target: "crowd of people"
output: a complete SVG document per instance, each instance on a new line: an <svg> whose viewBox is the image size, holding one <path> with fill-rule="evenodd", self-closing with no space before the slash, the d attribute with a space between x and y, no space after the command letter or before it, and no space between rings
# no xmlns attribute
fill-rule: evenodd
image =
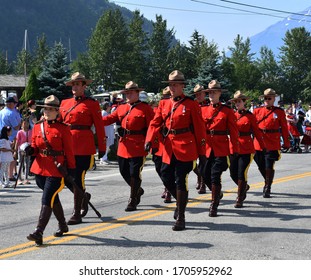
<svg viewBox="0 0 311 280"><path fill-rule="evenodd" d="M94 164L96 152L101 164L109 164L108 153L115 140L115 126L117 131L117 156L119 171L129 189L129 200L124 211L136 211L144 194L141 174L147 155L151 153L155 168L165 188L162 196L165 202L172 202L173 197L176 201L172 230L181 231L186 228L185 215L189 195L188 174L194 170L198 178L197 190L200 195L206 193L207 189L211 191L210 217L217 217L219 204L223 196L221 179L223 173L229 168L230 176L238 188L235 208L242 208L249 189L247 173L253 157L264 180L263 197L270 198L275 171L275 162L280 159L281 148L292 149L304 143L306 153L311 143L311 105L306 113L295 104L285 110L278 106L274 106L277 93L271 88L266 89L261 97L263 101L262 107L252 104L251 111L247 109L249 97L241 91L237 90L230 101L231 106L221 102L221 94L226 91L217 80L211 80L206 88L199 84L194 87L191 97L184 93L186 80L182 72L174 70L163 83L167 85L164 89L162 99L153 106L139 99L139 94L143 89L130 80L121 92L125 95L125 101L106 102L100 105L98 101L85 95L86 88L92 81L79 72L74 73L66 84L72 88L72 98L61 101L54 95L48 96L41 105L32 100L28 101L26 109L22 112L15 97L9 97L6 101L6 106L0 112L0 123L1 135L0 144L1 158L0 181L3 187L10 187L10 181L18 180L18 184L29 184L29 176L34 174L36 183L43 192L42 203L36 229L26 237L40 246L43 242L43 233L53 212L57 219L59 227L54 235L58 237L69 231L68 225L82 224L82 219L88 212L91 194L86 191L85 176L87 172ZM73 214L66 222L59 194L65 185L73 194ZM15 178L17 158L23 167L24 173L20 178ZM36 105L42 107L41 114L37 115ZM294 139L295 144L291 145L290 137ZM95 144L94 132L97 136Z"/></svg>

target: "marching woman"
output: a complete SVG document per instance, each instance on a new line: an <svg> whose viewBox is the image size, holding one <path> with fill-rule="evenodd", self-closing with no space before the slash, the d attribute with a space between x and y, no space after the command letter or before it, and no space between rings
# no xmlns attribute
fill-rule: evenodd
<svg viewBox="0 0 311 280"><path fill-rule="evenodd" d="M44 108L44 115L42 119L34 125L31 146L24 147L25 155L34 155L35 159L31 167L31 172L35 174L36 183L43 192L41 204L41 209L37 226L34 232L28 235L26 239L33 241L38 245L42 245L43 239L43 233L52 213L53 212L59 223L59 228L53 235L59 238L63 233L68 232L68 227L66 223L62 206L58 194L64 187L64 179L57 167L57 163L63 166L66 162L69 174L73 174L75 167L75 160L73 150L73 142L69 127L66 125L57 121L59 110L59 106L60 102L56 96L50 95L45 99L44 105L40 105Z"/></svg>
<svg viewBox="0 0 311 280"><path fill-rule="evenodd" d="M238 138L240 150L239 154L234 156L233 153L232 145L230 145L230 176L235 183L237 184L238 188L238 193L235 205L234 206L235 208L239 208L243 207L243 202L246 197L246 193L250 186L247 183L247 176L248 170L253 158L255 151L252 135L256 137L259 143L262 150L266 149L263 141L263 137L261 132L258 127L255 116L249 111L245 109L246 100L249 98L240 91L236 91L233 99L229 100L235 104L236 110L235 114L236 118L236 121L239 133L239 137Z"/></svg>

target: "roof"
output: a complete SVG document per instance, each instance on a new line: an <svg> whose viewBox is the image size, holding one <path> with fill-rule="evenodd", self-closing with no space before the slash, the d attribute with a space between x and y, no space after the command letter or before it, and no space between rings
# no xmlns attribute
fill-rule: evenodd
<svg viewBox="0 0 311 280"><path fill-rule="evenodd" d="M0 75L0 88L14 88L25 87L25 77L22 75Z"/></svg>

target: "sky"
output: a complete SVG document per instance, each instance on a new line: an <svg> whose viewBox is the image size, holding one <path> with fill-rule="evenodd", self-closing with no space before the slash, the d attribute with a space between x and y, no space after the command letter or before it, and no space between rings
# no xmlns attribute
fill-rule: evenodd
<svg viewBox="0 0 311 280"><path fill-rule="evenodd" d="M227 50L228 46L233 46L233 42L238 33L245 39L254 35L264 30L268 27L286 18L292 13L298 13L311 6L311 0L234 0L230 1L212 0L121 0L119 1L110 1L127 8L132 11L137 9L149 20L155 21L157 15L162 15L163 19L167 21L167 26L169 29L174 28L175 32L175 36L181 43L188 44L192 34L196 30L210 42L212 41L217 44L220 50ZM311 24L311 16L305 16L310 22L305 24ZM265 9L254 8L249 6L255 6L265 8Z"/></svg>

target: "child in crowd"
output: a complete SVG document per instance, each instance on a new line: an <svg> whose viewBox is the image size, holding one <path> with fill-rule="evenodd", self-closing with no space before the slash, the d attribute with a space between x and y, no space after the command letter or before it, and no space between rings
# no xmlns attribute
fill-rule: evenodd
<svg viewBox="0 0 311 280"><path fill-rule="evenodd" d="M7 188L10 187L8 172L9 174L9 166L10 164L13 160L13 153L14 151L11 146L12 144L10 140L9 141L9 137L12 133L12 128L8 126L4 126L1 130L0 143L0 160L1 164L0 171L0 183L3 188Z"/></svg>
<svg viewBox="0 0 311 280"><path fill-rule="evenodd" d="M21 128L18 132L16 138L15 149L18 153L19 164L20 166L23 164L23 167L25 179L23 182L22 177L21 175L18 182L18 185L29 184L31 183L28 179L30 167L30 156L22 156L20 149L20 146L24 143L29 142L27 143L31 143L32 134L32 130L30 130L30 125L29 120L23 120L21 126ZM23 162L22 161L23 158Z"/></svg>

